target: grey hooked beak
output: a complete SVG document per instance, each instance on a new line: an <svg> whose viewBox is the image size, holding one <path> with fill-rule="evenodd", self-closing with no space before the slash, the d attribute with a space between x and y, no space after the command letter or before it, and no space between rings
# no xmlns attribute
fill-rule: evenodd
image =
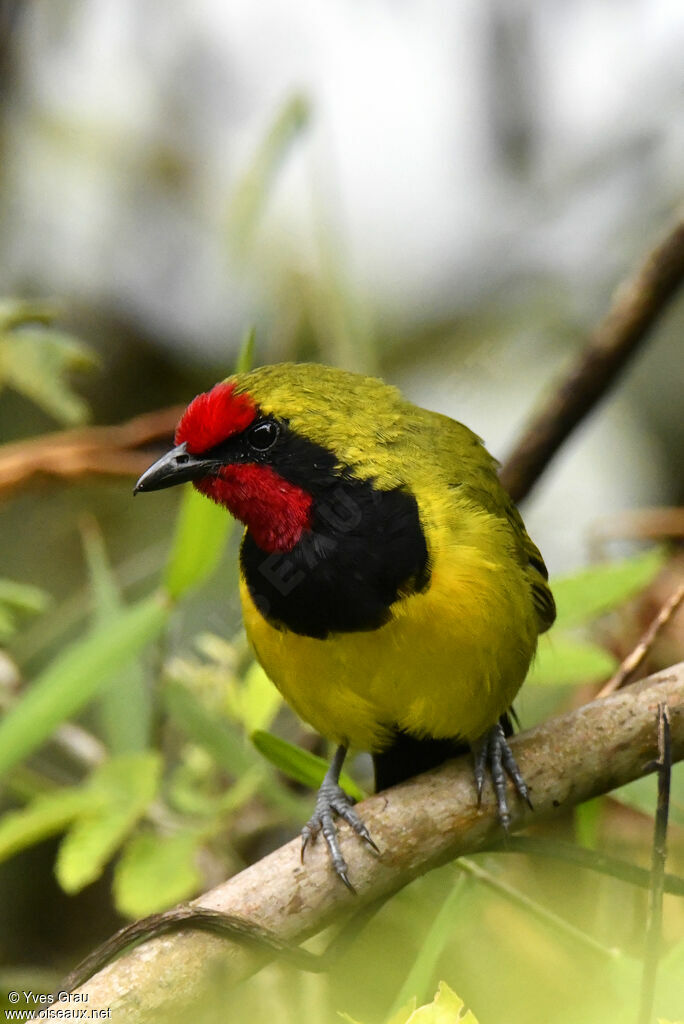
<svg viewBox="0 0 684 1024"><path fill-rule="evenodd" d="M183 443L162 456L145 471L136 483L133 493L159 490L215 473L222 463L216 459L200 455L193 455L187 451L187 444Z"/></svg>

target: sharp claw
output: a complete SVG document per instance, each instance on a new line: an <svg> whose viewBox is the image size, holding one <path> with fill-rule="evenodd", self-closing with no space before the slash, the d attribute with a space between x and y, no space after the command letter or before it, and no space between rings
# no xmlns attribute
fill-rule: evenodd
<svg viewBox="0 0 684 1024"><path fill-rule="evenodd" d="M365 843L379 854L381 852L372 838L366 825L350 807L339 804L334 807L335 812L346 821L355 832Z"/></svg>
<svg viewBox="0 0 684 1024"><path fill-rule="evenodd" d="M367 834L362 836L367 845L371 847L377 854L380 854L380 850L379 848L370 835L371 834Z"/></svg>
<svg viewBox="0 0 684 1024"><path fill-rule="evenodd" d="M364 842L368 846L379 854L380 850L374 841L370 833L364 823L357 819L356 823L350 823L356 833Z"/></svg>
<svg viewBox="0 0 684 1024"><path fill-rule="evenodd" d="M334 821L335 815L346 821L366 845L379 854L379 849L373 840L366 826L352 808L353 801L345 794L334 780L327 778L320 788L313 816L302 830L301 860L303 864L307 845L314 842L319 832L322 832L327 845L334 870L351 893L357 894L348 877L348 869L339 847L337 828Z"/></svg>
<svg viewBox="0 0 684 1024"><path fill-rule="evenodd" d="M336 872L338 876L342 881L351 893L356 896L357 892L348 877L347 870L342 870L336 867Z"/></svg>
<svg viewBox="0 0 684 1024"><path fill-rule="evenodd" d="M477 807L481 808L485 778L485 768L489 746L489 741L486 736L480 743L480 745L474 748L474 775L477 797Z"/></svg>
<svg viewBox="0 0 684 1024"><path fill-rule="evenodd" d="M309 844L314 844L321 826L321 822L316 820L316 815L305 825L301 831L301 854L300 852L301 863L304 863L305 852Z"/></svg>
<svg viewBox="0 0 684 1024"><path fill-rule="evenodd" d="M481 807L486 770L487 765L496 798L498 815L501 824L505 831L509 830L511 823L511 816L508 805L507 795L506 776L511 779L519 796L534 810L528 789L508 744L503 728L498 723L473 746L474 760L474 778L477 796L477 805Z"/></svg>

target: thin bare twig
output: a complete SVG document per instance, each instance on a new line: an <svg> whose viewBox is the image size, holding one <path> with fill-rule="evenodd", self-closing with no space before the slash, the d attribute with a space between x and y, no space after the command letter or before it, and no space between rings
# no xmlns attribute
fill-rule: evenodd
<svg viewBox="0 0 684 1024"><path fill-rule="evenodd" d="M186 928L211 933L242 943L248 948L278 957L296 969L307 973L321 973L329 971L346 951L371 918L385 904L387 897L372 903L364 905L335 933L322 953L314 953L281 939L276 933L266 930L243 918L191 904L182 904L168 911L147 917L123 927L82 960L60 984L56 992L72 992L125 950L142 942Z"/></svg>
<svg viewBox="0 0 684 1024"><path fill-rule="evenodd" d="M681 604L684 599L684 583L678 587L664 604L635 647L622 662L615 673L599 692L597 696L601 698L610 694L623 687L638 668L646 657L662 628L667 624Z"/></svg>
<svg viewBox="0 0 684 1024"><path fill-rule="evenodd" d="M465 757L368 799L360 811L383 853L371 855L343 823L340 829L341 844L358 894L354 899L338 884L321 843L311 850L304 866L299 863L299 840L293 841L200 898L194 905L217 910L253 923L289 944L298 943L349 913L399 890L415 877L460 855L491 848L502 840L496 816L494 799L490 793L480 809L474 798L470 762ZM635 779L658 752L653 729L653 707L666 702L671 711L673 759L684 758L684 662L624 690L545 723L511 741L515 755L532 790L535 812L515 802L512 817L512 831ZM222 979L222 988L260 969L268 955L229 940L195 931L181 931L149 942L104 968L81 988L90 1009L109 1007L118 1024L134 1024L163 1019L181 1006L198 1005L217 969Z"/></svg>
<svg viewBox="0 0 684 1024"><path fill-rule="evenodd" d="M684 539L684 507L657 507L650 508L622 510L592 521L588 531L588 540L591 559L596 561L605 557L605 547L610 541L630 539L649 540Z"/></svg>
<svg viewBox="0 0 684 1024"><path fill-rule="evenodd" d="M140 415L120 425L89 427L53 433L33 439L0 445L0 498L42 476L54 476L73 479L89 474L137 476L149 463L149 455L137 450L143 446L165 439L172 435L183 408L178 406Z"/></svg>
<svg viewBox="0 0 684 1024"><path fill-rule="evenodd" d="M651 1024L658 966L662 940L662 911L664 884L672 757L671 730L670 714L667 702L658 702L658 759L656 763L658 778L658 794L655 818L652 857L651 884L648 919L645 941L639 1012L636 1024Z"/></svg>
<svg viewBox="0 0 684 1024"><path fill-rule="evenodd" d="M680 220L648 256L635 275L623 282L615 293L610 310L593 334L586 348L537 413L504 463L500 480L517 503L527 495L560 447L579 422L594 408L647 337L650 330L675 297L684 280L684 221Z"/></svg>
<svg viewBox="0 0 684 1024"><path fill-rule="evenodd" d="M514 853L551 858L618 879L628 884L643 888L651 888L651 872L646 869L606 853L568 842L530 836L507 836L504 842L492 849L497 853ZM666 873L664 877L664 892L684 898L684 879L676 875Z"/></svg>
<svg viewBox="0 0 684 1024"><path fill-rule="evenodd" d="M566 920L501 879L497 878L468 858L459 858L458 868L486 885L503 896L511 902L522 908L575 942L588 948L593 952L613 960L617 954L617 950L608 947Z"/></svg>

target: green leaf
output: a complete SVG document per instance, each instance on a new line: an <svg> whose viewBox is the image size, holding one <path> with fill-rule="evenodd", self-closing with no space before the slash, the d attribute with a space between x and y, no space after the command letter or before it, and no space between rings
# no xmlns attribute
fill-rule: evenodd
<svg viewBox="0 0 684 1024"><path fill-rule="evenodd" d="M204 632L195 637L194 645L201 654L223 671L231 674L240 656L235 644L225 638L209 632Z"/></svg>
<svg viewBox="0 0 684 1024"><path fill-rule="evenodd" d="M416 958L396 998L391 1013L398 1015L402 1007L413 997L420 998L434 977L434 968L454 931L458 917L457 907L462 897L466 882L465 876L460 876L455 882L434 919L425 939L419 948ZM448 1002L448 996L440 997Z"/></svg>
<svg viewBox="0 0 684 1024"><path fill-rule="evenodd" d="M58 315L59 311L54 302L42 300L29 300L13 298L2 298L0 302L0 334L4 333L24 324L33 323L51 324Z"/></svg>
<svg viewBox="0 0 684 1024"><path fill-rule="evenodd" d="M394 1014L386 1020L385 1024L407 1024L416 1006L416 1000L415 997ZM362 1024L358 1020L343 1012L339 1012L340 1018L350 1024Z"/></svg>
<svg viewBox="0 0 684 1024"><path fill-rule="evenodd" d="M615 607L649 584L663 565L665 552L659 548L653 548L625 560L597 564L569 576L554 579L551 584L557 608L556 628L564 628L586 622Z"/></svg>
<svg viewBox="0 0 684 1024"><path fill-rule="evenodd" d="M684 939L679 939L662 957L659 965L656 1007L658 1012L659 1024L666 1024L659 1018L664 1012L671 1024L684 1024L681 1018L682 1004L682 979L684 975Z"/></svg>
<svg viewBox="0 0 684 1024"><path fill-rule="evenodd" d="M96 520L88 516L81 522L81 531L85 555L89 573L91 590L93 595L96 621L103 623L121 610L121 601L118 589L108 560L103 537Z"/></svg>
<svg viewBox="0 0 684 1024"><path fill-rule="evenodd" d="M69 425L80 424L88 418L89 412L87 404L69 388L66 375L73 370L90 369L97 364L97 359L87 347L69 335L52 329L31 327L24 327L0 335L0 383L9 385L29 398L60 422Z"/></svg>
<svg viewBox="0 0 684 1024"><path fill-rule="evenodd" d="M605 678L612 673L618 663L612 654L594 644L574 638L566 633L553 630L550 634L541 636L536 656L527 678L528 683L563 686L570 684L585 683Z"/></svg>
<svg viewBox="0 0 684 1024"><path fill-rule="evenodd" d="M393 1015L388 1019L387 1024L406 1024L406 1021L409 1020L416 1008L416 1000L415 997L399 1009L396 1014Z"/></svg>
<svg viewBox="0 0 684 1024"><path fill-rule="evenodd" d="M0 579L0 640L8 640L16 631L17 626L14 612L15 608L18 612L36 614L42 612L50 603L50 596L39 588L5 579Z"/></svg>
<svg viewBox="0 0 684 1024"><path fill-rule="evenodd" d="M0 604L0 641L7 641L16 632L17 626L15 616L7 608Z"/></svg>
<svg viewBox="0 0 684 1024"><path fill-rule="evenodd" d="M456 994L444 981L440 981L436 995L432 1003L420 1007L412 1013L408 1020L412 1024L478 1024L477 1020L472 1011L466 1009L462 1000Z"/></svg>
<svg viewBox="0 0 684 1024"><path fill-rule="evenodd" d="M658 781L656 773L652 773L630 783L611 793L611 797L623 804L652 817L655 813L657 806L657 793ZM672 766L670 790L670 821L680 825L684 825L684 761Z"/></svg>
<svg viewBox="0 0 684 1024"><path fill-rule="evenodd" d="M91 813L80 816L60 845L55 870L58 881L66 892L75 893L100 876L107 862L143 814L156 795L162 768L161 756L156 753L147 752L123 755L113 758L95 770L90 779L87 788L90 793L100 797L100 806Z"/></svg>
<svg viewBox="0 0 684 1024"><path fill-rule="evenodd" d="M102 806L102 795L83 787L67 787L37 797L28 805L22 809L5 814L0 823L0 861L7 859L19 851L43 840L66 829L74 820L83 814L95 811Z"/></svg>
<svg viewBox="0 0 684 1024"><path fill-rule="evenodd" d="M266 729L270 726L282 704L282 697L262 668L257 662L253 662L245 674L242 684L237 692L233 707L245 730L249 734Z"/></svg>
<svg viewBox="0 0 684 1024"><path fill-rule="evenodd" d="M51 597L43 590L34 586L0 578L0 602L14 606L19 610L36 614L45 610L51 602Z"/></svg>
<svg viewBox="0 0 684 1024"><path fill-rule="evenodd" d="M246 332L241 343L239 352L235 367L235 373L243 373L248 371L253 367L256 336L256 329L253 325Z"/></svg>
<svg viewBox="0 0 684 1024"><path fill-rule="evenodd" d="M663 564L663 552L659 549L652 549L632 558L617 562L596 565L568 577L552 580L552 587L558 610L557 622L551 633L540 638L537 654L528 675L528 681L533 684L564 686L601 680L611 675L617 666L617 661L611 653L574 633L578 626L611 609L647 585Z"/></svg>
<svg viewBox="0 0 684 1024"><path fill-rule="evenodd" d="M151 702L141 661L136 659L123 671L118 673L100 696L98 710L98 716L106 744L112 753L116 754L147 749L151 718ZM101 531L94 519L86 519L82 525L82 535L94 601L95 624L106 628L107 624L121 612L122 604L115 579L110 567Z"/></svg>
<svg viewBox="0 0 684 1024"><path fill-rule="evenodd" d="M116 676L117 672L130 662L146 644L157 637L168 621L170 607L157 595L153 595L121 613L107 623L93 628L85 637L69 646L45 669L0 723L0 776L42 744L59 724L79 711Z"/></svg>
<svg viewBox="0 0 684 1024"><path fill-rule="evenodd" d="M221 794L208 793L202 782L194 777L187 763L179 765L170 778L166 792L171 806L181 814L189 816L199 816L212 819L223 829L225 817L230 817L259 792L265 781L265 766L259 761L245 772Z"/></svg>
<svg viewBox="0 0 684 1024"><path fill-rule="evenodd" d="M163 695L164 703L176 726L192 740L209 753L217 765L234 777L238 777L254 765L255 759L250 749L239 735L226 720L218 718L208 710L188 688L174 681L168 681L164 688Z"/></svg>
<svg viewBox="0 0 684 1024"><path fill-rule="evenodd" d="M463 1001L444 981L440 981L437 992L432 1002L415 1009L415 1000L410 1001L400 1009L392 1013L391 1017L387 1020L387 1024L479 1024L472 1011L466 1009ZM339 1015L350 1024L360 1023L345 1013Z"/></svg>
<svg viewBox="0 0 684 1024"><path fill-rule="evenodd" d="M184 486L171 552L164 579L164 586L171 597L177 599L204 582L218 567L225 545L234 525L234 521L224 508L212 502L188 484Z"/></svg>
<svg viewBox="0 0 684 1024"><path fill-rule="evenodd" d="M324 759L270 733L257 729L251 736L251 740L259 752L277 768L289 777L313 789L317 789L322 782L329 765ZM350 797L357 801L363 800L366 796L360 788L344 771L340 777L340 785Z"/></svg>
<svg viewBox="0 0 684 1024"><path fill-rule="evenodd" d="M151 833L143 833L133 837L127 844L116 866L113 887L116 908L123 915L135 918L162 911L170 906L195 894L200 888L202 879L196 863L198 851L202 843L202 834L196 831L185 831L172 836L160 837Z"/></svg>
<svg viewBox="0 0 684 1024"><path fill-rule="evenodd" d="M574 823L575 839L578 845L588 849L598 850L600 834L600 828L604 819L605 797L601 796L585 802L574 807Z"/></svg>

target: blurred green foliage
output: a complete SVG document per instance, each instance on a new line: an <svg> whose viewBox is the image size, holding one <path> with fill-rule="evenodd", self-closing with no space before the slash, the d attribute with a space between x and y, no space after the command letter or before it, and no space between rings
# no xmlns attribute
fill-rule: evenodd
<svg viewBox="0 0 684 1024"><path fill-rule="evenodd" d="M50 601L49 595L37 587L0 578L0 641L7 641L17 630L17 616L25 613L37 614L45 610Z"/></svg>
<svg viewBox="0 0 684 1024"><path fill-rule="evenodd" d="M552 630L540 638L537 654L528 677L528 683L562 686L599 680L610 674L617 666L616 659L598 642L592 642L590 631L591 623L599 616L611 611L648 585L664 563L664 554L657 547L620 561L598 564L569 576L554 579L552 587L557 608L557 617Z"/></svg>
<svg viewBox="0 0 684 1024"><path fill-rule="evenodd" d="M328 767L327 761L282 739L258 729L252 735L252 741L261 754L285 774L294 780L316 790L321 784ZM357 801L364 799L365 794L346 773L342 772L340 776L340 784L345 791Z"/></svg>
<svg viewBox="0 0 684 1024"><path fill-rule="evenodd" d="M91 370L99 364L91 349L72 336L52 326L58 311L48 304L6 299L0 301L0 388L9 387L25 395L62 424L75 425L86 421L89 413L87 403L69 386L68 375L72 370Z"/></svg>
<svg viewBox="0 0 684 1024"><path fill-rule="evenodd" d="M477 1019L471 1011L466 1009L463 1002L449 987L446 983L440 982L437 992L432 1002L416 1009L414 996L406 1005L401 1007L388 1018L387 1024L460 1024L478 1024ZM351 1017L344 1013L340 1016L351 1024L360 1024Z"/></svg>

